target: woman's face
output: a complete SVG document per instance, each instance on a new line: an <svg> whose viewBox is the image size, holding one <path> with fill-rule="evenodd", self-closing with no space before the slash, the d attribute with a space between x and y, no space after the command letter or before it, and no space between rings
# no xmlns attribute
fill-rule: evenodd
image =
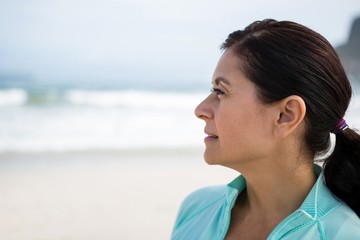
<svg viewBox="0 0 360 240"><path fill-rule="evenodd" d="M257 95L257 91L255 85L245 77L239 68L240 63L240 59L234 55L231 51L227 50L220 59L215 70L212 81L213 85L213 92L202 102L198 106L195 110L196 116L205 121L205 140L206 149L204 155L205 161L210 164L218 164L234 168L240 163L258 160L269 154L271 147L272 126L274 117L274 107L270 104L265 104L261 102Z"/></svg>

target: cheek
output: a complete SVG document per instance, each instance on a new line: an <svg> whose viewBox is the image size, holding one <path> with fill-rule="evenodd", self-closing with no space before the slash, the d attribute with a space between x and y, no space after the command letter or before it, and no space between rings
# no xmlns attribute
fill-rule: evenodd
<svg viewBox="0 0 360 240"><path fill-rule="evenodd" d="M216 124L220 139L222 144L227 145L227 147L240 143L243 139L245 134L248 127L247 124L247 118L238 113L234 112L230 112L230 114L223 114L221 118L219 118L217 123Z"/></svg>
<svg viewBox="0 0 360 240"><path fill-rule="evenodd" d="M266 116L267 116L265 112L250 110L252 111L239 111L235 112L233 111L228 114L223 114L219 120L217 124L220 136L224 144L229 144L233 146L246 145L250 145L261 146L262 140L266 139L270 132L269 126L269 122Z"/></svg>
<svg viewBox="0 0 360 240"><path fill-rule="evenodd" d="M219 116L217 126L218 124L219 128L231 133L242 131L247 126L249 121L251 121L251 118L254 118L252 113L248 111L243 110L242 111L240 107L236 107L229 109L227 109L223 110L225 111L219 112Z"/></svg>

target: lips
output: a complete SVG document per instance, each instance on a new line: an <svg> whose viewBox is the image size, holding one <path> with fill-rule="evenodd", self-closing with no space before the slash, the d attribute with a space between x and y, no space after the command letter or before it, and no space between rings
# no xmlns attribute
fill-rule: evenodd
<svg viewBox="0 0 360 240"><path fill-rule="evenodd" d="M214 138L218 138L219 137L213 134L208 134L208 137Z"/></svg>
<svg viewBox="0 0 360 240"><path fill-rule="evenodd" d="M205 135L206 133L207 137L205 137L205 141L208 140L214 140L218 139L218 136L215 134L209 131L205 130Z"/></svg>

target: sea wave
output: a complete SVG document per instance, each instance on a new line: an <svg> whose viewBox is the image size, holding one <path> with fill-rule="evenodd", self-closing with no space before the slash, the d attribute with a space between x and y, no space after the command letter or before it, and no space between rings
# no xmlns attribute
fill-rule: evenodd
<svg viewBox="0 0 360 240"><path fill-rule="evenodd" d="M71 89L56 92L46 91L34 91L22 92L28 96L22 102L23 106L2 108L0 112L0 153L9 152L57 152L101 150L143 149L154 148L158 149L167 148L190 148L202 146L203 130L203 123L194 116L193 112L196 105L205 97L206 93L158 92L129 90L97 91Z"/></svg>
<svg viewBox="0 0 360 240"><path fill-rule="evenodd" d="M23 89L2 89L0 92L0 107L34 106L32 107L40 106L65 105L68 107L75 106L82 106L100 108L122 107L125 108L154 108L158 109L179 108L183 108L194 107L194 104L199 103L207 94L203 92L197 93L175 92L161 92L151 91L129 90L88 90L76 89L58 90L48 89L40 91L31 91Z"/></svg>
<svg viewBox="0 0 360 240"><path fill-rule="evenodd" d="M25 90L21 89L14 88L12 89L6 89L0 90L0 107L16 106L20 106L26 103L28 98L27 92Z"/></svg>
<svg viewBox="0 0 360 240"><path fill-rule="evenodd" d="M152 148L189 148L202 146L203 128L202 122L195 117L192 109L140 109L136 110L124 108L119 109L86 107L82 108L71 108L65 106L52 108L25 108L20 110L7 108L0 112L0 152L44 152L53 151L57 152L99 150L143 149Z"/></svg>
<svg viewBox="0 0 360 240"><path fill-rule="evenodd" d="M65 100L74 105L82 105L98 107L118 107L137 108L141 107L154 108L170 108L193 107L194 103L198 103L206 95L203 93L190 93L168 92L161 92L139 91L132 90L114 91L94 91L74 90L66 91Z"/></svg>

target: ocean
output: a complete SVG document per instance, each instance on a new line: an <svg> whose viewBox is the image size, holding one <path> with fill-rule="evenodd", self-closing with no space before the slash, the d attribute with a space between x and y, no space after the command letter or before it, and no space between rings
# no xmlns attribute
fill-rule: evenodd
<svg viewBox="0 0 360 240"><path fill-rule="evenodd" d="M99 86L88 84L19 84L0 84L0 153L19 152L55 152L131 150L154 149L188 149L199 148L203 146L203 133L204 123L195 117L194 109L209 93L210 84L206 86L198 87L194 90L154 87L141 89L131 86L123 87L108 85ZM355 93L347 116L347 120L351 127L360 128L360 96ZM354 92L358 92L358 85Z"/></svg>
<svg viewBox="0 0 360 240"><path fill-rule="evenodd" d="M0 88L0 152L53 152L111 150L119 150L157 148L190 148L202 146L203 128L202 123L194 116L193 111L196 106L206 95L208 91L173 91L146 89L139 90L130 87L123 89L110 86L97 88L88 85L84 86L76 86L66 85L48 86L44 85L36 86L32 85Z"/></svg>

